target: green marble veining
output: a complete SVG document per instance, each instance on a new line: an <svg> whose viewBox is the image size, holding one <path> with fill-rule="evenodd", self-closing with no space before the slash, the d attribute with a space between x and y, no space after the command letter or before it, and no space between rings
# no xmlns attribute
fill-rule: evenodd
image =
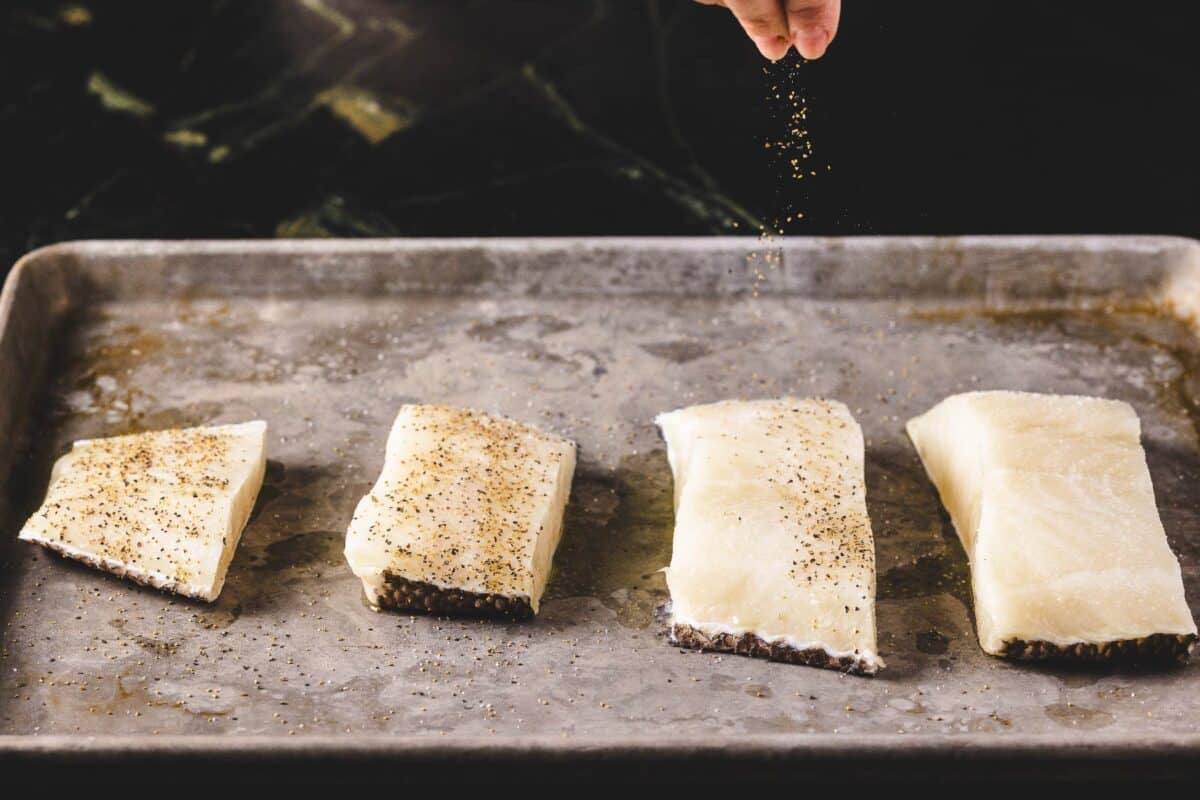
<svg viewBox="0 0 1200 800"><path fill-rule="evenodd" d="M724 11L685 0L173 0L11 0L0 5L0 164L6 190L0 203L0 270L34 246L67 239L165 237L758 234L763 225L794 217L787 234L1117 232L1200 233L1200 197L1193 191L1200 161L1190 135L1199 58L1189 37L1189 9L1148 12L1132 40L1125 17L1107 5L1076 16L1045 3L1025 10L1020 58L1014 60L1010 11L998 3L846 3L839 38L820 62L768 65ZM807 104L805 181L791 180L763 147L778 139L790 116L770 87L801 93Z"/></svg>

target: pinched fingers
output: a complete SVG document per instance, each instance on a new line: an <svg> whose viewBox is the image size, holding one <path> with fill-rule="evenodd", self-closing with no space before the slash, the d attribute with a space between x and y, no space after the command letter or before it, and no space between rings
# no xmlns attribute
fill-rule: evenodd
<svg viewBox="0 0 1200 800"><path fill-rule="evenodd" d="M726 7L732 12L764 57L774 61L783 58L793 44L802 56L808 59L815 59L822 56L836 33L840 14L840 0L696 0L701 3Z"/></svg>

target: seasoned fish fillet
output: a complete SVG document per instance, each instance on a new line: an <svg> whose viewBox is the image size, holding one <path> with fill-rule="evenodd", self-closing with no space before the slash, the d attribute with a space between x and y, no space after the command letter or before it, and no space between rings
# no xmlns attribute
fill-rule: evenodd
<svg viewBox="0 0 1200 800"><path fill-rule="evenodd" d="M1156 507L1151 478L1140 442L1140 419L1127 403L1096 398L988 390L952 396L908 423L907 430L953 522L971 563L978 634L983 649L990 654L1022 659L1063 658L1086 660L1186 658L1197 631L1185 600L1179 564L1170 549Z"/></svg>
<svg viewBox="0 0 1200 800"><path fill-rule="evenodd" d="M884 666L876 651L874 545L865 502L863 437L861 430L843 403L825 400L784 398L773 400L723 402L686 408L658 416L674 476L676 517L672 559L666 575L672 603L672 640L679 644L869 674Z"/></svg>
<svg viewBox="0 0 1200 800"><path fill-rule="evenodd" d="M45 501L20 532L19 537L136 582L205 601L216 599L264 478L266 422L254 421L241 424L160 431L78 442L54 464Z"/></svg>
<svg viewBox="0 0 1200 800"><path fill-rule="evenodd" d="M345 555L373 607L436 613L523 618L536 614L558 542L575 464L575 443L508 419L439 405L405 405L400 409L388 439L384 467L372 491L360 500L347 532Z"/></svg>

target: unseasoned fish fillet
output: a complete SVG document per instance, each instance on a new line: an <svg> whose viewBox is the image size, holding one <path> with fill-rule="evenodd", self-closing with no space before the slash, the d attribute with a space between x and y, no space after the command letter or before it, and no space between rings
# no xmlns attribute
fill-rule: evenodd
<svg viewBox="0 0 1200 800"><path fill-rule="evenodd" d="M19 537L130 580L204 601L216 599L264 478L266 422L254 421L235 425L168 430L78 442L54 464L45 501L20 532Z"/></svg>
<svg viewBox="0 0 1200 800"><path fill-rule="evenodd" d="M908 423L907 430L953 522L970 560L978 634L987 653L1023 659L1068 658L1087 660L1185 658L1197 631L1185 600L1179 564L1170 549L1156 507L1151 478L1140 442L1140 419L1127 403L1096 398L988 390L952 396Z"/></svg>
<svg viewBox="0 0 1200 800"><path fill-rule="evenodd" d="M359 502L347 533L345 555L353 571L361 580L372 607L446 614L525 617L536 614L562 530L562 521L575 464L575 443L508 419L439 405L405 405L400 409L388 439L384 466L374 489Z"/></svg>
<svg viewBox="0 0 1200 800"><path fill-rule="evenodd" d="M690 407L660 415L657 420L665 438L675 483L676 517L672 559L666 576L672 603L672 639L679 644L870 674L884 666L876 651L874 545L865 502L863 436L847 408L837 401L784 398L775 400L724 402Z"/></svg>

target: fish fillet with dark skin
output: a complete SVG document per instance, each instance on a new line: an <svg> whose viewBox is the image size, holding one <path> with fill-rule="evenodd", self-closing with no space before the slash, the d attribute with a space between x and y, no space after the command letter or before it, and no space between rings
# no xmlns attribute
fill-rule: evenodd
<svg viewBox="0 0 1200 800"><path fill-rule="evenodd" d="M240 424L160 431L76 442L55 464L44 503L22 529L19 537L129 580L204 601L216 600L260 488L265 474L265 422L255 421Z"/></svg>
<svg viewBox="0 0 1200 800"><path fill-rule="evenodd" d="M908 432L952 520L970 561L980 646L990 654L1023 660L1136 661L1179 661L1186 658L1198 632L1185 599L1180 566L1170 548L1156 506L1151 477L1141 442L1139 417L1128 403L1098 398L986 390L951 396L907 424Z"/></svg>
<svg viewBox="0 0 1200 800"><path fill-rule="evenodd" d="M874 543L865 502L864 443L861 429L843 404L830 400L784 398L771 400L722 402L685 408L658 416L674 476L676 514L672 560L666 572L672 607L671 636L677 644L702 649L723 651L871 675L884 666L876 647Z"/></svg>
<svg viewBox="0 0 1200 800"><path fill-rule="evenodd" d="M575 465L575 443L507 418L441 405L405 405L400 409L388 439L383 467L375 487L359 502L346 536L345 555L373 608L450 615L525 618L537 613L562 531L562 520Z"/></svg>

